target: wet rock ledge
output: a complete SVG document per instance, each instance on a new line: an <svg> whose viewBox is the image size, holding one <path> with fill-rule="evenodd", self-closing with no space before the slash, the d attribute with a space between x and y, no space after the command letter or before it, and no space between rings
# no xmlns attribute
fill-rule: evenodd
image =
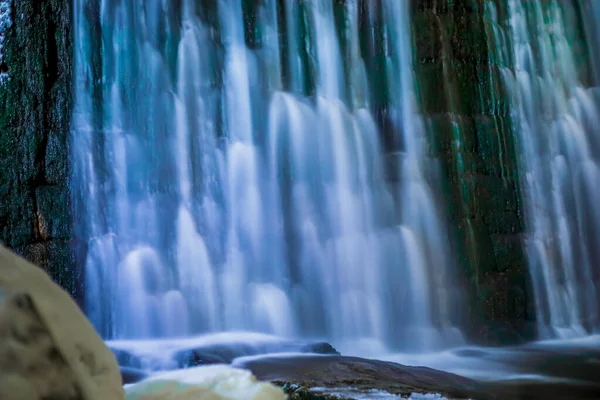
<svg viewBox="0 0 600 400"><path fill-rule="evenodd" d="M269 356L243 361L233 365L249 369L260 380L269 381L285 390L291 399L306 400L345 399L350 400L383 398L390 394L405 397L417 394L440 394L449 399L496 399L483 391L479 383L456 375L423 367L410 367L390 362L343 356L302 355L302 356L287 357Z"/></svg>
<svg viewBox="0 0 600 400"><path fill-rule="evenodd" d="M283 339L266 335L244 338L225 334L215 334L200 338L194 343L181 343L159 340L136 349L136 344L123 342L108 343L119 362L124 383L133 383L146 378L159 379L164 374L169 375L168 370L177 370L184 376L194 376L197 367L220 364L250 371L260 381L269 382L283 389L291 400L334 399L340 400L377 399L388 399L395 396L429 399L436 395L449 399L496 399L485 392L480 383L452 374L424 367L410 367L390 362L343 356L332 346L323 342L309 342ZM432 395L427 397L416 397L419 395Z"/></svg>

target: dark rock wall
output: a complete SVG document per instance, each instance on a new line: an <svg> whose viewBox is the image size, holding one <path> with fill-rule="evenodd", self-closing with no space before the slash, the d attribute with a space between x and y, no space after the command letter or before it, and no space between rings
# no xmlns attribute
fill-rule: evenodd
<svg viewBox="0 0 600 400"><path fill-rule="evenodd" d="M507 32L507 1L495 0L497 19L493 21L484 6L485 0L414 0L411 8L419 101L429 126L434 151L441 159L446 179L445 185L446 199L464 274L463 285L470 295L469 328L472 337L490 343L506 343L531 338L534 333L534 302L522 242L524 223L521 212L522 203L518 179L513 128L511 122L509 95L503 81L501 69L511 67L509 43L499 46Z"/></svg>
<svg viewBox="0 0 600 400"><path fill-rule="evenodd" d="M74 293L74 259L70 245L72 221L70 215L68 136L70 124L72 97L72 31L71 0L12 0L11 5L12 24L6 35L3 51L2 70L8 73L9 79L0 84L0 241L44 268L62 285Z"/></svg>

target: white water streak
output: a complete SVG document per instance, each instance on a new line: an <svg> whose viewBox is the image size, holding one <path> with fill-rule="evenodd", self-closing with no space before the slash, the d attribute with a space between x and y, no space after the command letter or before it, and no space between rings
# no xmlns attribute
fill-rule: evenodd
<svg viewBox="0 0 600 400"><path fill-rule="evenodd" d="M519 134L520 165L525 192L528 229L527 250L537 303L538 319L542 335L564 337L587 335L599 328L599 302L598 289L594 282L593 266L598 263L600 215L596 210L600 194L600 171L598 167L598 133L600 105L597 88L587 86L582 82L565 18L572 7L553 0L545 3L510 0L510 22L515 64L514 74L507 70L505 76L514 101L516 130Z"/></svg>

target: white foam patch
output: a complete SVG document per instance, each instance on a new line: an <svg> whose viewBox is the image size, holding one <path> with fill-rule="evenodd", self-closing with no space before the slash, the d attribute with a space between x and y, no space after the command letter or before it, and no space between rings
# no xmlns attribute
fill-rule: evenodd
<svg viewBox="0 0 600 400"><path fill-rule="evenodd" d="M330 396L342 398L351 398L359 400L387 400L406 399L399 395L395 395L385 391L379 390L360 391L355 388L350 387L344 388L322 388L316 387L311 389L311 391ZM449 400L440 394L430 393L425 394L413 393L408 398L408 400Z"/></svg>
<svg viewBox="0 0 600 400"><path fill-rule="evenodd" d="M409 400L430 400L434 399L441 400L447 400L449 399L445 397L440 394L436 394L432 393L425 394L413 393L409 398Z"/></svg>
<svg viewBox="0 0 600 400"><path fill-rule="evenodd" d="M566 339L555 339L543 340L535 342L530 345L531 347L554 348L568 348L589 347L595 349L600 348L600 334L591 335L574 338Z"/></svg>
<svg viewBox="0 0 600 400"><path fill-rule="evenodd" d="M242 343L250 345L261 345L273 343L286 343L285 339L273 335L251 332L224 332L193 337L166 339L136 340L117 340L105 341L110 348L120 349L143 353L147 352L162 351L173 349L178 350L182 348L188 348L237 343Z"/></svg>
<svg viewBox="0 0 600 400"><path fill-rule="evenodd" d="M106 343L111 349L127 351L141 360L144 368L152 370L177 368L178 364L174 357L176 353L182 350L222 345L243 344L251 347L253 346L285 344L285 340L276 336L251 332L227 332L187 338L161 339L145 340L121 340L107 341Z"/></svg>
<svg viewBox="0 0 600 400"><path fill-rule="evenodd" d="M257 361L265 359L297 359L303 357L330 357L333 355L329 354L306 353L294 352L277 352L275 353L270 353L247 356L241 356L236 358L232 361L231 365L235 367L242 368L247 362Z"/></svg>
<svg viewBox="0 0 600 400"><path fill-rule="evenodd" d="M257 381L251 372L224 365L214 365L177 370L155 375L139 383L125 386L127 400L142 399L146 396L155 393L162 393L169 384L169 392L186 390L195 388L200 389L209 389L210 392L231 400L284 400L286 396L282 390L267 383Z"/></svg>

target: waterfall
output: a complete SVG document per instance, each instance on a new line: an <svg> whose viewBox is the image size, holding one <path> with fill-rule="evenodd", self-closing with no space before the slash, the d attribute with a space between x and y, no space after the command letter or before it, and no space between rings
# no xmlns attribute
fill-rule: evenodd
<svg viewBox="0 0 600 400"><path fill-rule="evenodd" d="M249 330L287 336L324 337L336 340L378 340L391 347L420 350L454 344L462 340L457 327L461 299L451 296L453 263L443 213L437 203L437 164L428 153L427 139L415 102L408 2L395 0L338 2L319 0L297 2L249 1L74 0L76 81L71 150L78 236L87 242L85 267L88 316L107 338L171 337L218 331ZM385 74L389 92L383 108L387 124L380 123L381 105L371 89L379 74ZM365 48L381 46L382 71L368 69ZM359 23L364 18L383 18L384 23L367 27ZM388 135L396 145L386 145L381 137Z"/></svg>
<svg viewBox="0 0 600 400"><path fill-rule="evenodd" d="M597 41L597 1L586 3L590 17L582 27L582 21L574 19L586 2L566 1L531 2L522 0L510 0L508 5L514 72L506 68L505 73L513 101L515 130L519 141L521 178L524 193L528 235L526 239L526 247L535 293L540 333L542 337L571 337L589 334L600 328L599 287L598 264L600 260L600 213L596 210L600 200L599 137L598 133L600 104L599 81L585 70L586 60L581 59L577 48L586 44L585 34L577 36L578 29L587 31L593 71L598 51L593 48Z"/></svg>

